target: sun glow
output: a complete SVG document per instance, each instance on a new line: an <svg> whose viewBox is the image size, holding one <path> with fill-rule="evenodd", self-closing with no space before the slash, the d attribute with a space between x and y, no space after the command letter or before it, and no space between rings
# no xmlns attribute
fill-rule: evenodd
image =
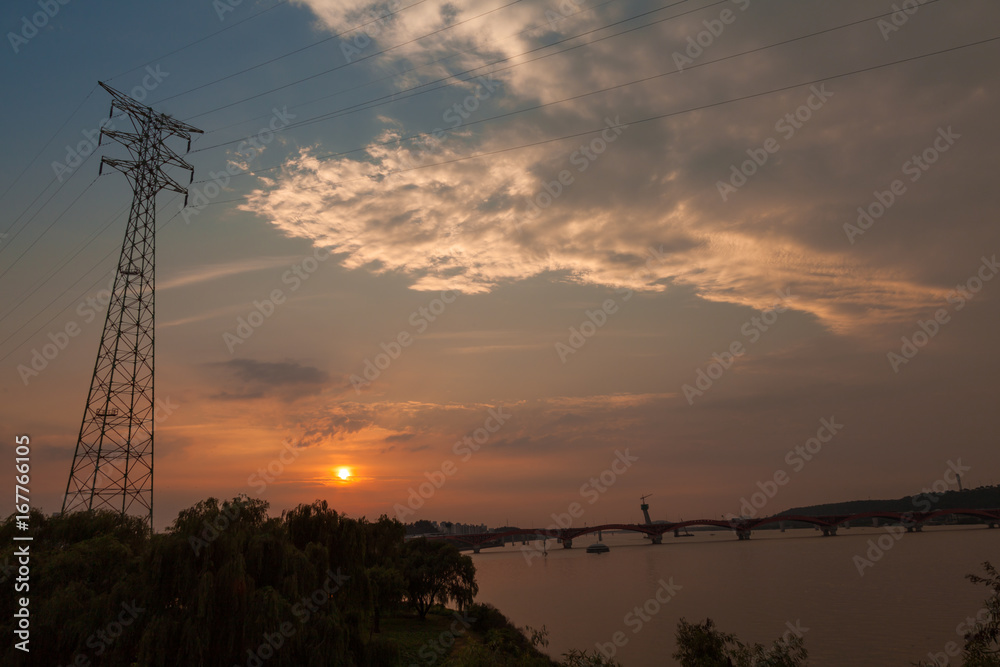
<svg viewBox="0 0 1000 667"><path fill-rule="evenodd" d="M350 479L351 475L351 470L346 467L341 467L336 469L336 476L342 481L346 481Z"/></svg>

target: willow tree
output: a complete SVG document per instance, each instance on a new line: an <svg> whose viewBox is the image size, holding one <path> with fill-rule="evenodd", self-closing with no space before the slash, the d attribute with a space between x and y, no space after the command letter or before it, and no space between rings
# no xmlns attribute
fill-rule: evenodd
<svg viewBox="0 0 1000 667"><path fill-rule="evenodd" d="M475 567L471 558L460 553L456 546L446 541L430 541L423 537L405 542L403 550L402 571L406 583L407 597L414 606L420 618L424 619L430 608L436 603L445 604L451 599L461 609L472 602L478 592L478 586L475 580Z"/></svg>

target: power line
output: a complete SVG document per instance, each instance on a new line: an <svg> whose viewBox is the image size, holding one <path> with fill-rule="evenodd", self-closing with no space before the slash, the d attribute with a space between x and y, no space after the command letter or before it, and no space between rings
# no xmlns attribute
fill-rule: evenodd
<svg viewBox="0 0 1000 667"><path fill-rule="evenodd" d="M54 313L54 315L36 329L23 341L9 350L4 356L0 357L0 362L4 361L22 347L43 329L50 324L70 306L67 304ZM34 316L26 321L0 343L0 349L12 338L29 324L53 305L64 295L59 295L53 299ZM88 292L95 288L98 284L107 277L107 272L82 291L78 292L70 303L76 302ZM120 248L114 247L93 267L83 274L86 275L107 262L113 255L120 252ZM160 232L181 213L179 211L156 229ZM113 276L114 270L109 272ZM177 201L176 197L171 201Z"/></svg>
<svg viewBox="0 0 1000 667"><path fill-rule="evenodd" d="M94 180L89 183L73 200L43 231L2 273L0 273L1 280L45 235L77 202L96 182L99 176L95 176Z"/></svg>
<svg viewBox="0 0 1000 667"><path fill-rule="evenodd" d="M25 165L15 178L0 195L0 200L16 185L27 171L33 165L49 146L55 138L66 126L69 122L79 111L97 88L96 84L82 100L59 127L50 137L30 162Z"/></svg>
<svg viewBox="0 0 1000 667"><path fill-rule="evenodd" d="M169 57L251 20L259 17L282 5L286 4L289 0L277 0L275 4L257 13L233 23L221 29L137 66L108 78L107 81L111 81L163 59ZM83 99L69 115L66 119L50 137L30 162L25 165L14 179L0 195L0 199L6 196L11 189L16 185L28 170L37 161L52 142L90 98L98 86L94 85ZM28 209L38 200L37 196ZM16 220L7 231L16 224Z"/></svg>
<svg viewBox="0 0 1000 667"><path fill-rule="evenodd" d="M442 134L536 110L633 85L681 73L682 70L675 70L648 76L592 91L473 121L465 122L461 126L439 129ZM684 71L688 71L810 38L872 21L895 13L891 11L873 16L770 44L758 47L742 52L690 65ZM439 131L421 132L387 141L368 144L354 149L315 156L319 160L351 154L367 150L372 147L388 146L405 141L432 136ZM281 164L233 175L233 177L250 175L270 171L281 168ZM208 150L217 146L210 146L199 150ZM204 183L212 179L205 179L195 183ZM929 4L940 0L929 0Z"/></svg>
<svg viewBox="0 0 1000 667"><path fill-rule="evenodd" d="M244 73L249 72L314 47L351 32L355 31L416 6L422 4L428 0L419 0L410 5L387 13L381 16L359 25L340 32L289 52L235 72L215 80L155 101L154 104L159 104L224 81Z"/></svg>
<svg viewBox="0 0 1000 667"><path fill-rule="evenodd" d="M80 170L80 169L93 154L94 150L83 159L83 160L65 180L60 182L59 186L17 231L6 246L0 247L0 255L5 250L34 219L69 182ZM57 182L58 178L53 178L39 193L22 211L15 219L8 228L7 232L10 232L24 216L32 208L51 186Z"/></svg>
<svg viewBox="0 0 1000 667"><path fill-rule="evenodd" d="M701 106L642 119L628 123L631 124L639 124L697 110L703 109L748 99L760 96L791 89L814 83L818 83L869 71L916 60L943 54L949 52L984 44L995 41L1000 38L991 38L930 53L910 57L882 64L827 77L822 78L814 81L795 84L788 86L754 94ZM421 169L469 159L474 159L476 158L519 149L563 140L595 133L606 128L602 128L579 133L572 134L541 141L478 154L461 157L432 164L430 164L387 172L386 176L396 173L401 173L417 169ZM872 17L847 24L843 26L839 26L803 36L794 38L764 47L759 47L750 51L739 54L736 54L715 60L690 66L688 69L692 69L695 67L706 65L744 55L756 51L807 38L814 35L839 29L862 22L869 21L879 17ZM238 201L245 201L249 197L242 197L244 198L223 201L219 202L214 202L210 205L226 203L230 203ZM320 157L325 157L334 156L356 151L361 149L354 150L341 153L336 153ZM179 215L180 211L174 215L162 226L165 226ZM486 121L492 119L483 119L480 121L476 121L468 124L473 124ZM605 91L593 91L582 96L584 96ZM525 109L518 112L510 112L513 113L521 113L532 109ZM41 310L43 312L50 307L51 303ZM672 72L655 76L661 76L674 73ZM631 84L620 84L618 87ZM938 0L931 0L932 3ZM350 181L343 181L343 183L350 182ZM350 179L354 181L359 179ZM5 343L10 337L3 342ZM505 116L511 114L503 114ZM421 135L413 135L415 137ZM3 359L7 359L6 355ZM558 102L548 103L553 104Z"/></svg>
<svg viewBox="0 0 1000 667"><path fill-rule="evenodd" d="M86 241L73 253L62 260L58 265L53 267L44 279L36 283L33 289L22 296L22 298L2 315L0 315L0 323L4 320L19 307L29 298L46 284L57 274L65 268L74 259L89 246L103 233L111 227L128 209L126 207L122 209L103 226L99 229L94 231Z"/></svg>
<svg viewBox="0 0 1000 667"><path fill-rule="evenodd" d="M274 131L286 131L332 118L340 117L359 111L367 110L388 103L409 99L418 95L466 82L472 78L463 80L458 77L541 50L624 23L683 4L690 0L680 0L672 4L653 10L651 10L562 39L550 44L538 47L451 75L409 88L352 105L280 128ZM650 27L713 6L710 5L660 19L613 34L604 36L590 41L493 71L490 74L511 69L552 56L561 54L625 34ZM192 153L201 152L252 138L254 134L241 138L196 149ZM456 79L455 83L429 89L403 97L398 97L403 93L415 91L450 79ZM722 4L730 0L717 0L714 5ZM381 104L371 104L384 100Z"/></svg>
<svg viewBox="0 0 1000 667"><path fill-rule="evenodd" d="M510 4L514 4L513 1L512 3L508 3L508 5L504 5L503 7L499 7L484 13L485 14L478 15L481 16L496 11L510 5ZM655 11L659 11L674 5L668 5L670 6L666 7L656 10L652 10L655 12ZM643 12L645 13L639 15L639 17L651 13L653 12ZM689 0L680 0L682 1L674 4L681 4L682 2L686 2ZM422 36L424 37L416 38L418 39L422 39L422 38L435 33L430 33L427 35ZM478 16L476 17L472 17L469 19L466 20L470 21L474 19L474 18L478 18ZM620 21L610 25L616 25L620 23L624 21ZM442 28L434 32L440 32L440 31L445 29L446 28ZM47 231L51 228L53 223L45 230ZM724 0L719 0L721 1L714 4L721 4L719 3L726 1ZM631 17L631 19L626 19L626 21L629 20L633 19L638 17ZM447 26L450 27L454 27L454 25L458 25L457 24L453 24L452 26ZM534 26L536 27L529 28L529 30L533 29L538 26ZM601 4L608 4L608 2L606 2L604 3ZM523 30L525 31L520 31L522 32L526 32L527 30ZM36 239L36 243L40 239ZM597 7L593 8L590 8L591 10L596 8ZM7 269L12 268L13 264L12 266ZM612 1L614 0L609 0L609 2ZM410 40L412 41L410 42L414 41L416 40ZM396 47L400 46L402 45L396 45L398 46ZM44 234L46 232L43 232L43 236ZM23 255L25 253L22 253L22 257ZM15 260L15 264L16 262L18 260ZM610 27L608 26L603 26L606 27ZM395 47L390 47L393 48L397 48ZM594 31L590 31L588 32L592 32ZM588 34L590 33L586 33L584 34ZM33 242L32 247L34 244ZM18 261L20 258L19 256ZM409 5L412 6L414 5Z"/></svg>
<svg viewBox="0 0 1000 667"><path fill-rule="evenodd" d="M259 17L286 3L290 0L277 0L274 5L267 8L198 39L151 60L108 78L106 81L112 81L136 70L141 69L156 62L176 54L180 52L249 21Z"/></svg>
<svg viewBox="0 0 1000 667"><path fill-rule="evenodd" d="M426 63L401 70L389 75L347 88L298 104L298 108L311 105L317 102L381 82L397 78L409 73L465 55L477 52L477 49L462 50ZM592 12L599 8L623 0L604 0L606 1L566 14L561 14L556 21L562 21L582 13ZM205 131L206 136L219 131L254 121L268 118L271 114L263 114L225 125ZM542 27L551 25L551 21L530 26L529 27L493 41L494 45L511 38L537 30Z"/></svg>
<svg viewBox="0 0 1000 667"><path fill-rule="evenodd" d="M922 54L859 69L784 86L716 102L665 113L614 125L605 125L598 128L495 150L463 156L428 164L387 171L380 175L386 177L391 175L480 158L599 133L607 129L621 128L655 121L696 111L708 109L806 86L877 70L896 65L919 60L997 41L1000 37L993 37L929 53ZM325 189L369 178L367 175L331 183L324 183L321 187ZM208 203L203 206L208 206L247 201L249 196ZM314 190L319 188L314 187L301 190Z"/></svg>
<svg viewBox="0 0 1000 667"><path fill-rule="evenodd" d="M368 55L344 64L283 85L206 111L190 117L194 119L260 97L350 66L434 35L446 31L487 15L519 3L525 0L511 0L505 4L472 17L448 25L421 36Z"/></svg>

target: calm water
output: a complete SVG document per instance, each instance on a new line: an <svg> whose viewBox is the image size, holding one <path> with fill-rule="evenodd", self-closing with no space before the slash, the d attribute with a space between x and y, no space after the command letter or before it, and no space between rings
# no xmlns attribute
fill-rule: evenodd
<svg viewBox="0 0 1000 667"><path fill-rule="evenodd" d="M906 665L943 650L949 642L963 642L955 627L982 608L987 589L964 580L966 573L983 574L980 565L985 559L1000 565L1000 531L977 527L928 528L923 533L905 534L861 577L852 559L868 551L868 540L887 534L883 528L851 528L830 539L813 530L755 532L749 542L740 542L729 532L699 533L687 538L664 537L664 544L655 547L633 534L604 535L610 554L586 554L584 549L596 536L579 537L570 551L550 542L548 558L535 558L528 566L519 546L488 550L474 556L480 588L478 600L493 603L517 625L546 626L550 632L548 652L556 658L570 648L593 649L596 642L609 642L616 631L623 631L628 641L614 657L627 667L676 664L670 657L675 648L674 635L677 619L700 620L710 616L722 630L735 633L743 640L769 644L786 630L788 621L809 629L803 634L811 665ZM646 622L629 613L652 598L663 581L671 581L682 588ZM655 611L658 603L650 603L647 609Z"/></svg>

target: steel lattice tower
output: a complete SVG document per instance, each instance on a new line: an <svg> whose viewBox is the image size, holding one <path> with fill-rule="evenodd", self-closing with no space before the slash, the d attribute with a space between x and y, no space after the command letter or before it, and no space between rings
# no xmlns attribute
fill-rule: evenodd
<svg viewBox="0 0 1000 667"><path fill-rule="evenodd" d="M124 514L141 513L152 529L154 405L154 276L155 197L163 188L187 195L187 191L163 171L167 164L191 171L193 181L193 168L164 143L170 137L186 138L190 149L191 135L202 131L164 115L103 84L99 84L112 96L111 115L117 110L128 116L134 131L102 130L101 139L105 136L127 147L132 159L121 160L102 157L100 173L106 164L127 175L134 192L131 209L64 500L62 511L109 509Z"/></svg>

